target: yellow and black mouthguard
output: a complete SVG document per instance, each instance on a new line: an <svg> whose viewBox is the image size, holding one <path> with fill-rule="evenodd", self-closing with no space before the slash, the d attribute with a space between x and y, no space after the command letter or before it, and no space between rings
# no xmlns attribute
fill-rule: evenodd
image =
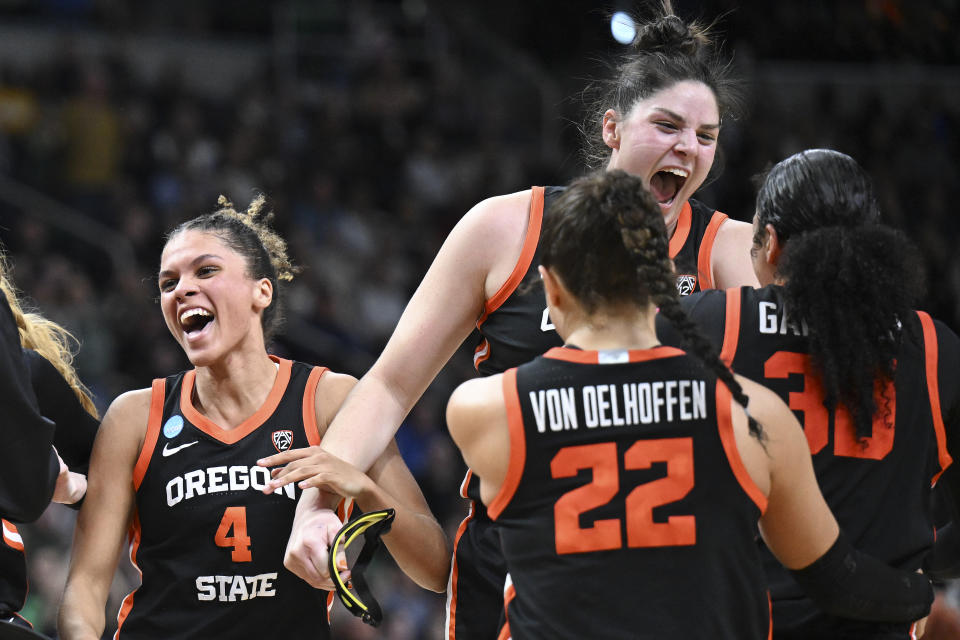
<svg viewBox="0 0 960 640"><path fill-rule="evenodd" d="M389 532L395 515L393 508L362 514L345 524L336 535L330 546L328 559L329 573L334 584L337 595L347 610L373 627L378 627L382 620L382 612L363 575L364 571L380 544L380 536ZM349 585L342 580L336 568L336 558L340 552L344 552L361 534L364 539L364 545L351 570Z"/></svg>

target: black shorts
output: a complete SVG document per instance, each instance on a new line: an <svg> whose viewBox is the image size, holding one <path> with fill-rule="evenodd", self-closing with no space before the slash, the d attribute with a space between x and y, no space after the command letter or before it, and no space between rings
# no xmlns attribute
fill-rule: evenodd
<svg viewBox="0 0 960 640"><path fill-rule="evenodd" d="M455 539L450 583L448 591L446 636L447 640L496 640L505 620L504 609L504 582L507 571L493 522L488 518L484 506L472 502L469 515L461 524Z"/></svg>

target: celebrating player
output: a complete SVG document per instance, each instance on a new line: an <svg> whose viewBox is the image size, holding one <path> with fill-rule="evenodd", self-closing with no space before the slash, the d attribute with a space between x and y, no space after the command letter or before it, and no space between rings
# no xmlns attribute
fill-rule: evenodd
<svg viewBox="0 0 960 640"><path fill-rule="evenodd" d="M930 488L960 452L960 388L955 377L960 363L960 339L942 323L912 308L923 288L921 261L916 249L899 233L882 225L871 180L854 159L836 151L815 148L793 155L774 166L763 181L757 197L752 258L762 289L740 288L702 293L682 303L738 374L758 380L777 393L801 419L821 489L842 528L855 547L903 569L917 570L935 540ZM768 553L766 561L777 638L910 638L909 625L865 623L837 618L820 611ZM665 321L658 319L658 333L665 344L677 344L680 339ZM960 497L960 485L952 493Z"/></svg>
<svg viewBox="0 0 960 640"><path fill-rule="evenodd" d="M246 213L238 213L222 198L220 210L184 223L171 233L162 252L159 276L160 305L168 328L196 369L153 381L152 388L128 392L112 402L97 438L91 463L88 496L79 518L69 576L60 616L60 635L67 640L100 638L104 625L104 606L127 526L132 530L131 558L142 574L142 584L124 600L119 616L119 638L141 639L250 637L329 638L327 593L315 589L283 568L282 562L298 499L294 486L263 494L270 473L255 462L267 454L320 442L326 426L355 382L352 377L268 355L265 345L278 321L278 284L293 277L284 242L259 219L264 199L257 198ZM400 567L422 586L442 592L449 565L446 539L394 445L390 446L367 474L328 456L328 483L369 511L392 507L397 512L392 531L383 538Z"/></svg>

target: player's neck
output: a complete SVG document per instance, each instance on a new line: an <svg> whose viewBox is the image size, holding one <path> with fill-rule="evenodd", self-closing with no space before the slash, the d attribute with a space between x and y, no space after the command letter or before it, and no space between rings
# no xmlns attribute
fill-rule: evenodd
<svg viewBox="0 0 960 640"><path fill-rule="evenodd" d="M273 388L276 380L278 369L277 364L270 360L265 351L256 357L248 358L235 358L230 361L209 367L198 367L194 386L193 401L196 409L223 428L228 429L239 425L252 415L263 405Z"/></svg>
<svg viewBox="0 0 960 640"><path fill-rule="evenodd" d="M659 345L652 316L639 312L615 314L598 312L586 318L571 330L565 337L565 343L589 350L630 349L643 350Z"/></svg>

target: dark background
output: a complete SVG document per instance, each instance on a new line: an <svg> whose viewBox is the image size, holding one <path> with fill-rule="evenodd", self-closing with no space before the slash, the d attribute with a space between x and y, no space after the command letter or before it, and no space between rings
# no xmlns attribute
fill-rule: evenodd
<svg viewBox="0 0 960 640"><path fill-rule="evenodd" d="M486 197L543 184L561 184L583 172L578 126L587 118L581 93L623 48L610 37L608 16L614 8L650 15L651 3L512 1L234 1L0 0L0 237L15 264L14 279L43 313L67 326L80 340L77 367L104 409L117 394L187 366L157 307L155 274L165 231L214 207L221 193L243 208L257 192L266 193L302 273L287 291L288 324L272 351L360 376L372 363L448 231L472 205ZM960 329L956 158L960 142L960 4L954 0L805 0L753 2L674 2L680 16L713 22L744 85L747 109L737 121L725 123L720 140L725 166L696 197L743 221L752 217L752 176L795 151L828 146L855 156L875 178L885 221L904 230L924 251L930 285L919 306ZM403 452L440 520L453 532L466 508L456 493L463 465L444 431L442 407L453 385L472 374L468 343L432 386L397 435ZM73 513L55 506L26 534L32 577L27 616L50 634L66 567ZM383 561L377 579L388 622L376 638L440 638L443 598L417 590ZM370 637L342 613L335 618L339 638ZM124 558L115 596L123 596L132 577Z"/></svg>

